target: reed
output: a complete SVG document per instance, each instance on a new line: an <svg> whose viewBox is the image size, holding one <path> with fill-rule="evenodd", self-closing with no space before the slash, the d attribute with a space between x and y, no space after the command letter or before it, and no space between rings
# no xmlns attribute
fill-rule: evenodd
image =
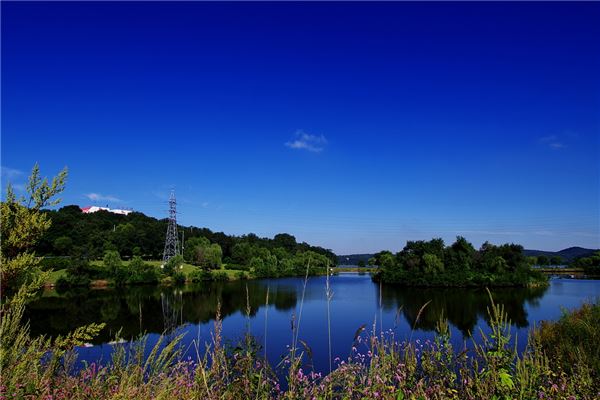
<svg viewBox="0 0 600 400"><path fill-rule="evenodd" d="M97 333L98 326L83 328L66 337L55 339L30 337L28 324L22 322L23 298L17 297L9 307L3 304L2 315L0 399L210 399L450 399L600 399L596 335L600 328L600 305L598 301L566 314L561 321L546 324L530 333L527 349L521 356L510 343L510 323L502 305L495 303L491 296L488 311L491 334L479 333L481 340L471 348L457 352L452 347L448 322L442 318L436 326L435 340L423 342L398 342L392 330L366 332L363 325L355 332L353 349L346 359L336 361L329 374L322 374L311 369L312 350L308 344L299 339L303 352L282 366L287 374L277 374L261 354L259 345L248 333L238 346L223 347L221 315L218 307L211 340L202 355L196 342L196 360L184 360L181 349L181 336L162 336L151 350L144 339L133 346L117 345L111 362L105 365L89 364L76 373L70 371L72 349ZM578 338L573 348L551 348L557 334L572 330L588 332L589 337ZM561 362L570 355L575 356L564 367ZM332 297L331 286L326 286L326 293ZM576 356L587 349L586 357ZM418 313L419 319L428 303Z"/></svg>

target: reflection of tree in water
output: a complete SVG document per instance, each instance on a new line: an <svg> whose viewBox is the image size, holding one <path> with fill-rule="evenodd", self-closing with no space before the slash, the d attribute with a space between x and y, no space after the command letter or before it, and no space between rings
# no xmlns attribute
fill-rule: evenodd
<svg viewBox="0 0 600 400"><path fill-rule="evenodd" d="M488 320L487 308L491 305L486 289L476 288L413 288L390 285L383 285L381 289L381 296L384 309L397 309L402 306L402 313L411 327L416 325L416 329L433 330L442 315L465 335L473 331L479 317ZM528 326L527 313L524 306L525 302L536 303L543 295L548 288L497 288L490 291L495 302L503 305L512 323L519 328ZM431 301L424 309L416 322L417 316L422 306L429 301Z"/></svg>
<svg viewBox="0 0 600 400"><path fill-rule="evenodd" d="M31 322L31 330L34 335L47 334L54 336L67 333L80 326L93 322L104 322L108 325L95 340L96 344L114 339L114 333L121 329L121 336L126 339L136 338L143 333L160 333L169 331L185 323L205 323L214 319L219 302L222 319L239 311L245 312L247 303L246 288L248 286L248 300L251 315L255 315L260 307L265 307L267 285L270 285L269 304L279 310L287 310L296 306L297 298L296 287L263 281L235 281L233 282L215 282L190 285L179 288L168 288L152 286L139 286L122 289L90 290L86 289L72 290L59 294L55 292L31 303L28 307L26 316Z"/></svg>

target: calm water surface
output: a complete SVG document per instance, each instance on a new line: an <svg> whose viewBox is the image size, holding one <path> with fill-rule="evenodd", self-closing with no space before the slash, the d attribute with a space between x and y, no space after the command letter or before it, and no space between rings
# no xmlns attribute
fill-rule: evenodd
<svg viewBox="0 0 600 400"><path fill-rule="evenodd" d="M148 344L153 346L161 332L170 335L185 334L183 344L187 350L200 336L200 343L210 342L218 303L223 321L223 337L234 346L248 328L262 346L266 342L267 357L275 366L292 341L291 320L299 321L299 337L313 349L315 369L327 370L327 322L325 288L325 277L311 277L307 283L301 317L299 316L304 279L296 278L211 283L174 288L143 287L97 290L78 290L61 293L49 291L28 307L26 318L30 318L32 334L63 335L81 325L93 322L105 322L107 327L91 346L78 348L79 360L108 362L113 346L110 342L119 330L124 340L138 339L142 333L148 334ZM481 289L419 289L375 284L367 274L343 273L332 278L333 299L331 305L332 349L333 357L347 358L356 330L364 324L371 330L392 330L399 340L424 340L433 338L435 325L442 314L450 321L453 343L462 348L471 331L478 338L480 328L486 332L490 331L486 322L489 300L487 292ZM520 351L524 350L528 330L543 320L554 320L560 317L562 309L574 309L584 302L600 297L600 280L552 279L549 288L537 289L502 288L491 291L495 301L504 305L512 324L512 331ZM427 301L431 301L417 320L418 311ZM247 303L250 307L250 316L246 315ZM188 350L190 356L196 351ZM266 305L267 290L269 301Z"/></svg>

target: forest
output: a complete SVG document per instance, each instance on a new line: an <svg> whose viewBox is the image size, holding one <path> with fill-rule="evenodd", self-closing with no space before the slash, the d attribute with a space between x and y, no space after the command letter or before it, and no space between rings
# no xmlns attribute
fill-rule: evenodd
<svg viewBox="0 0 600 400"><path fill-rule="evenodd" d="M56 210L43 210L52 222L51 226L36 247L36 254L43 256L56 256L91 259L101 259L107 251L117 251L123 259L129 259L134 256L140 256L145 260L155 260L162 259L167 223L167 219L157 219L138 212L133 212L126 216L103 211L88 214L82 213L77 205L69 205ZM185 236L184 255L187 261L199 265L205 262L204 259L214 259L215 255L220 253L223 263L234 265L248 265L254 257L266 258L270 255L276 255L282 258L301 252L311 251L326 257L335 265L336 257L332 251L305 243L298 243L293 235L282 233L278 234L271 238L262 238L252 233L241 236L228 235L222 232L214 232L207 228L178 225L179 234ZM194 249L199 245L210 248L203 254L194 254Z"/></svg>

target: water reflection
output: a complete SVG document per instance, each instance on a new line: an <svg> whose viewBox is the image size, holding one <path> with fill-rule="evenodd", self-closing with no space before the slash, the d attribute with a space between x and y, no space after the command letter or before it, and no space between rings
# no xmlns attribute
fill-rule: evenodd
<svg viewBox="0 0 600 400"><path fill-rule="evenodd" d="M383 285L376 290L381 290L381 299L384 310L393 311L400 309L409 326L425 330L434 330L437 323L442 315L466 336L474 330L479 318L488 319L487 309L490 304L489 294L485 289L467 288L410 288L387 285ZM528 317L525 304L535 305L542 297L548 288L543 288L500 288L491 290L492 297L496 303L503 305L508 317L517 328L529 327ZM431 302L424 308L417 321L419 310L428 302Z"/></svg>
<svg viewBox="0 0 600 400"><path fill-rule="evenodd" d="M32 334L63 335L80 326L93 322L104 322L108 325L96 339L95 343L103 343L113 339L116 332L121 330L121 336L126 339L136 338L142 333L169 333L185 323L205 323L214 319L219 303L222 319L237 313L245 313L249 302L251 318L265 305L266 291L269 286L269 306L281 311L294 310L301 295L300 280L287 280L218 282L174 288L143 286L119 289L91 290L72 290L62 293L50 291L29 306L25 317L30 318ZM359 290L367 289L372 292L373 308L377 309L380 300L385 314L394 314L399 309L408 326L429 331L433 330L441 314L466 336L475 329L479 318L487 319L488 292L484 289L448 288L408 288L395 286L372 284L367 277L356 277L364 281ZM548 289L501 288L492 290L493 300L503 305L510 319L517 328L529 326L526 304L535 305ZM349 312L364 299L340 300L341 291L351 291L359 289L346 281L334 279L334 291L338 294L333 301L340 301ZM307 288L305 301L325 302L324 291L318 278L314 278ZM429 301L430 302L417 320L420 308Z"/></svg>
<svg viewBox="0 0 600 400"><path fill-rule="evenodd" d="M225 283L219 282L175 288L148 286L99 290L71 290L61 293L54 291L47 292L39 299L30 304L26 312L26 318L30 319L32 335L47 334L51 336L63 335L80 326L93 322L103 322L108 325L95 340L94 343L103 343L113 339L115 333L121 330L121 336L125 339L137 338L141 333L168 333L186 323L205 323L214 320L219 303L222 319L239 311L246 310L248 301L250 308L250 316L255 315L258 309L265 306L267 285L259 281L238 281ZM282 285L272 285L269 295L269 304L279 310L288 310L294 308L297 302L296 286Z"/></svg>

